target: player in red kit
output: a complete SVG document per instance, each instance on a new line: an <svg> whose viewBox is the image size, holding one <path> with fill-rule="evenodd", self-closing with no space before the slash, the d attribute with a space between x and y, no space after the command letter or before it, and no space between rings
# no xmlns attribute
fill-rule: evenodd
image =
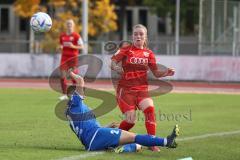
<svg viewBox="0 0 240 160"><path fill-rule="evenodd" d="M67 71L71 68L74 68L74 72L77 73L78 60L79 50L83 48L83 43L81 38L79 34L75 32L74 31L74 26L75 24L73 20L72 19L68 19L66 22L66 32L62 33L60 36L60 47L62 50L61 62L60 66L61 76L61 83L62 91L64 95L59 98L60 100L67 99L67 94L66 96L67 88L67 82L66 75ZM75 83L75 82L72 78L72 82Z"/></svg>
<svg viewBox="0 0 240 160"><path fill-rule="evenodd" d="M133 34L132 36L133 40L133 44L119 49L112 58L111 69L117 72L122 76L118 83L117 92L117 102L120 109L125 116L125 120L122 121L119 128L125 130L130 130L134 126L136 119L136 109L140 110L144 113L145 117L145 124L147 131L149 135L156 135L156 123L154 107L153 101L149 95L148 90L148 86L147 73L150 68L154 76L158 78L168 76L174 75L174 70L170 68L163 71L158 68L156 62L155 56L153 52L147 48L147 30L145 26L138 24L133 27ZM161 150L156 146L149 148L153 151L159 151ZM121 63L121 66L118 64Z"/></svg>

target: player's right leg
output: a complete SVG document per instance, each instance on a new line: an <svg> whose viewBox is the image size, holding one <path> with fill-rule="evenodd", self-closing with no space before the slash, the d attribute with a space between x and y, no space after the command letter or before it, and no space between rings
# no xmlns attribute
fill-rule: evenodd
<svg viewBox="0 0 240 160"><path fill-rule="evenodd" d="M173 130L171 134L166 138L162 138L149 135L137 135L137 134L126 131L122 131L121 134L119 142L119 145L122 145L132 143L136 143L145 146L149 147L152 146L161 146L171 148L176 148L177 146L176 142L175 141L176 138L179 134L179 130L178 125L175 125Z"/></svg>
<svg viewBox="0 0 240 160"><path fill-rule="evenodd" d="M136 96L132 93L123 88L118 88L117 91L117 98L118 106L119 106L122 113L124 114L125 118L120 124L119 127L119 129L125 130L127 131L131 129L135 124L136 119L135 104L135 100Z"/></svg>
<svg viewBox="0 0 240 160"><path fill-rule="evenodd" d="M136 113L135 109L131 109L131 110L126 111L124 114L125 119L120 123L119 128L120 129L128 131L129 130L135 125L136 117Z"/></svg>
<svg viewBox="0 0 240 160"><path fill-rule="evenodd" d="M129 143L131 144L126 144L122 146L120 146L114 149L113 151L116 153L123 153L134 152L138 152L142 150L142 146L138 144L134 143Z"/></svg>
<svg viewBox="0 0 240 160"><path fill-rule="evenodd" d="M64 100L68 98L67 95L67 73L68 67L67 60L68 62L68 57L64 56L61 57L60 65L59 70L60 68L60 82L63 95L64 96L60 96L59 98L60 100Z"/></svg>

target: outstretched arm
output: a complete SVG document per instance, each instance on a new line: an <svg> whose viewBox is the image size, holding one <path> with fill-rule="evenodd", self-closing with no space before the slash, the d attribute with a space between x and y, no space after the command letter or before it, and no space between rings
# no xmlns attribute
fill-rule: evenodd
<svg viewBox="0 0 240 160"><path fill-rule="evenodd" d="M162 65L158 65L154 54L153 53L152 51L149 55L149 64L148 64L150 69L155 77L158 78L169 76L173 76L175 72L176 71L172 68L170 68L162 67Z"/></svg>
<svg viewBox="0 0 240 160"><path fill-rule="evenodd" d="M83 45L80 44L76 45L75 45L71 43L69 46L70 48L75 49L79 49L77 50L82 49L84 48Z"/></svg>
<svg viewBox="0 0 240 160"><path fill-rule="evenodd" d="M152 70L152 74L153 73L155 77L159 78L169 76L173 76L175 72L176 71L172 68L166 68L168 69L163 71L158 68L157 70Z"/></svg>
<svg viewBox="0 0 240 160"><path fill-rule="evenodd" d="M82 77L79 75L74 73L72 69L70 69L69 72L70 77L76 81L76 90L80 95L84 96L84 81L83 77Z"/></svg>
<svg viewBox="0 0 240 160"><path fill-rule="evenodd" d="M70 43L69 47L73 49L77 49L80 50L84 48L83 42L81 38L82 37L79 37L76 45L75 45L72 43Z"/></svg>

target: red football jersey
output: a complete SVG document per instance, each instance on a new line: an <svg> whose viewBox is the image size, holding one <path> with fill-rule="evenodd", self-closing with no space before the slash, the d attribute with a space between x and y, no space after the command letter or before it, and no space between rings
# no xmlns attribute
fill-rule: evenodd
<svg viewBox="0 0 240 160"><path fill-rule="evenodd" d="M122 62L122 67L124 72L118 84L122 87L127 87L132 89L137 90L147 89L148 85L147 78L147 72L149 69L149 67L152 71L157 69L156 59L154 54L151 50L147 49L141 49L136 47L132 45L128 47L122 48L116 52L112 59L113 60L117 62Z"/></svg>
<svg viewBox="0 0 240 160"><path fill-rule="evenodd" d="M75 32L74 32L69 35L65 34L67 33L62 33L60 36L60 44L63 46L62 55L63 56L71 57L78 56L79 51L77 50L79 49L73 49L68 47L71 42L74 45L82 45L82 40L79 34Z"/></svg>

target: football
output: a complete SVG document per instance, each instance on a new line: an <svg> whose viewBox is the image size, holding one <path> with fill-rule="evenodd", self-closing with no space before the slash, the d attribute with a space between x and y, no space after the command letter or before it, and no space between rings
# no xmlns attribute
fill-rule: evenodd
<svg viewBox="0 0 240 160"><path fill-rule="evenodd" d="M52 26L52 20L50 16L46 13L42 12L38 12L34 14L31 18L30 23L31 29L35 32L46 32L50 30Z"/></svg>

